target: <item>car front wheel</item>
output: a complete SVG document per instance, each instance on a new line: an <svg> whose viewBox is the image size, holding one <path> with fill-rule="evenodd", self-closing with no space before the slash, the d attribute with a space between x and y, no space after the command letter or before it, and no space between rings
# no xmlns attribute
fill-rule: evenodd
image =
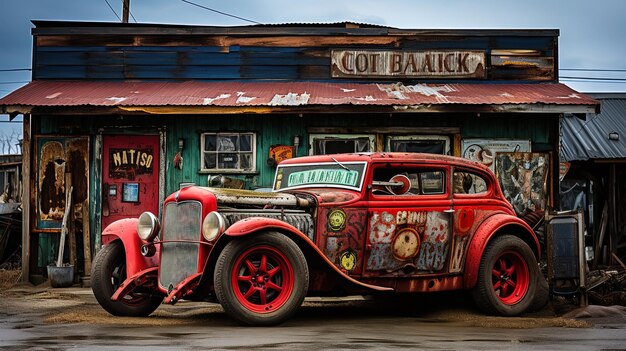
<svg viewBox="0 0 626 351"><path fill-rule="evenodd" d="M299 247L287 236L274 232L267 232L259 235L253 235L240 239L236 239L227 244L217 260L214 278L216 296L227 313L234 318L246 324L255 325L273 325L283 322L294 314L298 310L304 299L308 288L308 269L305 257Z"/></svg>
<svg viewBox="0 0 626 351"><path fill-rule="evenodd" d="M539 271L535 256L529 246L520 238L510 235L505 235L496 238L488 245L481 259L477 284L473 291L474 300L480 309L489 314L508 316L518 315L529 309L533 303L538 283Z"/></svg>
<svg viewBox="0 0 626 351"><path fill-rule="evenodd" d="M115 241L105 246L99 251L94 260L92 271L91 284L94 295L101 306L108 312L116 316L130 316L134 317L149 316L161 303L164 297L147 294L132 293L124 297L117 301L112 301L111 297L119 287L126 280L126 264L124 247L120 241Z"/></svg>

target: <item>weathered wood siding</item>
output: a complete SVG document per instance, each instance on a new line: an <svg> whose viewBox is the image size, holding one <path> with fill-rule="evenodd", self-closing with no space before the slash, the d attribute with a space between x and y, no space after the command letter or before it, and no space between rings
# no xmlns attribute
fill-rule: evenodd
<svg viewBox="0 0 626 351"><path fill-rule="evenodd" d="M44 118L39 119L37 124L43 134L68 133L86 134L96 136L101 129L105 133L112 130L128 133L141 133L151 127L163 128L167 133L165 161L166 161L166 194L173 192L179 188L180 183L191 182L206 186L208 174L200 173L200 135L204 132L253 132L257 134L256 154L257 158L256 173L234 176L245 180L247 187L268 187L272 185L274 169L267 165L268 152L270 145L292 145L294 135L301 136L302 143L297 151L297 156L308 155L308 133L311 128L344 128L348 132L356 126L374 131L385 128L402 132L404 128L439 128L452 127L460 129L462 138L492 138L531 139L534 151L552 151L550 137L552 122L551 116L537 114L520 116L514 115L483 115L479 116L459 113L455 114L398 114L390 115L358 114L337 116L332 114L305 115L301 118L297 115L186 115L182 116L170 115L160 117L157 126L154 117L125 117L125 122L136 127L119 129L115 123L106 119L75 116ZM185 146L182 154L184 161L182 170L174 168L172 161L178 149L178 138L185 139ZM91 174L90 200L94 206L101 201L100 189L96 187L95 174ZM92 165L97 156L93 154L90 158ZM94 144L90 146L96 152ZM92 123L85 123L87 118Z"/></svg>
<svg viewBox="0 0 626 351"><path fill-rule="evenodd" d="M556 68L557 37L541 33L537 35L505 35L502 30L489 36L463 35L454 36L397 34L363 35L256 35L247 37L222 35L116 35L114 31L109 35L49 35L44 28L35 36L33 79L76 79L99 80L157 79L176 80L331 80L331 49L404 50L480 50L486 53L486 79L498 81L551 81L556 79Z"/></svg>

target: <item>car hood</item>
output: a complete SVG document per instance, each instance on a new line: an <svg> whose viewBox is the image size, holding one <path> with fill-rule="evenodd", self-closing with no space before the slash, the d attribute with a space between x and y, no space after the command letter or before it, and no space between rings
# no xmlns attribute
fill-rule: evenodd
<svg viewBox="0 0 626 351"><path fill-rule="evenodd" d="M230 204L234 205L239 204L265 206L263 205L278 206L308 207L311 206L310 202L305 199L297 197L293 194L278 192L263 192L248 190L221 188L215 188L203 187L201 188L213 194L219 204Z"/></svg>

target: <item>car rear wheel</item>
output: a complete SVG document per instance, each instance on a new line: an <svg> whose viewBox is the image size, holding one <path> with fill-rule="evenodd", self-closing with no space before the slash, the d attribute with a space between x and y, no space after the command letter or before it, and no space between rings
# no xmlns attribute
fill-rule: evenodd
<svg viewBox="0 0 626 351"><path fill-rule="evenodd" d="M522 239L509 235L505 235L494 239L487 247L481 259L477 284L473 291L473 296L479 308L489 314L508 316L518 315L531 307L535 298L539 275L539 269L534 254L528 245Z"/></svg>
<svg viewBox="0 0 626 351"><path fill-rule="evenodd" d="M95 257L92 269L91 284L94 295L101 306L108 312L116 316L130 316L137 317L149 315L158 308L164 297L137 293L132 293L124 297L117 301L112 301L111 297L119 287L126 279L126 264L124 247L120 241L116 241L103 247Z"/></svg>
<svg viewBox="0 0 626 351"><path fill-rule="evenodd" d="M214 277L216 296L227 313L234 318L246 324L255 325L273 325L283 322L294 314L298 310L304 299L308 288L309 273L306 260L300 248L290 239L284 235L274 232L267 232L262 234L249 236L241 239L236 239L227 244L217 260Z"/></svg>

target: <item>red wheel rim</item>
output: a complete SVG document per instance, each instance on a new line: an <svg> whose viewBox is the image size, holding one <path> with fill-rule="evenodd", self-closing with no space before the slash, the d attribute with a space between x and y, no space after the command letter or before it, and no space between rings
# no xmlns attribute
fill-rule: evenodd
<svg viewBox="0 0 626 351"><path fill-rule="evenodd" d="M514 251L505 251L495 260L492 269L492 284L494 291L498 297L504 304L513 305L520 302L524 297L528 291L530 279L530 275L527 263L519 253Z"/></svg>
<svg viewBox="0 0 626 351"><path fill-rule="evenodd" d="M294 283L293 267L284 254L272 246L257 246L249 249L239 256L235 264L231 279L232 286L237 300L250 311L258 313L269 313L278 309L286 303L292 292Z"/></svg>

